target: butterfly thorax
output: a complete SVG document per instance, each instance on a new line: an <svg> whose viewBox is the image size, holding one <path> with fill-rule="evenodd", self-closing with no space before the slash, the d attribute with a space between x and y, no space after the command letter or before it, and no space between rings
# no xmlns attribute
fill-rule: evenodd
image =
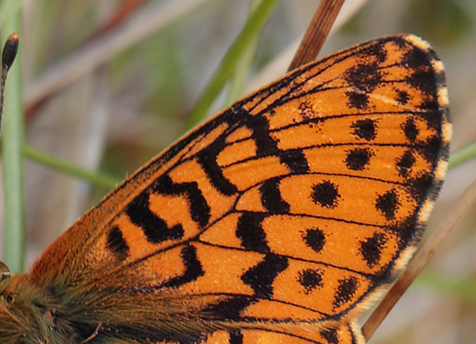
<svg viewBox="0 0 476 344"><path fill-rule="evenodd" d="M67 344L85 343L89 337L93 338L96 330L101 322L97 319L102 315L92 314L88 318L87 313L92 313L97 303L97 298L91 299L88 295L95 294L89 292L90 290L79 287L79 290L85 290L85 293L77 290L73 292L63 284L50 281L41 286L31 281L27 274L3 274L0 283L0 328L0 343L5 344Z"/></svg>
<svg viewBox="0 0 476 344"><path fill-rule="evenodd" d="M0 285L0 322L2 326L0 329L0 342L7 344L34 343L53 343L50 330L54 325L54 310L49 305L46 294L39 288L30 283L27 275L23 274L12 275L4 274Z"/></svg>
<svg viewBox="0 0 476 344"><path fill-rule="evenodd" d="M51 281L41 281L45 284L41 286L31 280L27 274L3 274L0 283L0 344L61 344L102 343L112 340L128 342L135 332L151 338L166 338L181 339L186 332L189 336L195 332L198 339L200 332L213 327L205 321L190 316L186 319L186 309L192 309L184 306L179 298L172 298L176 301L165 298L151 298L144 295L139 296L142 305L140 310L134 310L134 302L140 302L123 290L78 281L67 285ZM215 322L214 328L226 328L228 325ZM192 312L197 314L198 308Z"/></svg>

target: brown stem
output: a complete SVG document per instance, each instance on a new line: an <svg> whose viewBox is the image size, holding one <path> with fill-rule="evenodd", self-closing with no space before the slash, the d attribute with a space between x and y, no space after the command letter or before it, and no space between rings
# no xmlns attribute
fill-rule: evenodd
<svg viewBox="0 0 476 344"><path fill-rule="evenodd" d="M316 58L345 0L322 0L304 36L288 69L290 71L302 65L312 61Z"/></svg>

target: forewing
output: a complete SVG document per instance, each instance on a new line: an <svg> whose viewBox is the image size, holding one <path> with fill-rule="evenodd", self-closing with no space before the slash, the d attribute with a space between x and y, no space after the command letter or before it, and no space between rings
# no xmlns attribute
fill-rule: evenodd
<svg viewBox="0 0 476 344"><path fill-rule="evenodd" d="M157 299L161 321L169 316L182 322L174 330L157 332L155 325L143 329L142 336L153 341L193 341L229 343L237 336L244 342L257 342L260 336L269 342L351 343L361 343L360 335L351 323L356 315L391 282L407 261L420 237L445 173L451 127L449 121L442 63L426 44L414 36L402 35L370 41L337 53L299 69L237 103L178 142L123 183L76 223L50 247L33 269L32 278L38 283L60 279L66 284L88 283L93 286L113 284L130 300ZM102 330L119 333L122 329L112 325Z"/></svg>

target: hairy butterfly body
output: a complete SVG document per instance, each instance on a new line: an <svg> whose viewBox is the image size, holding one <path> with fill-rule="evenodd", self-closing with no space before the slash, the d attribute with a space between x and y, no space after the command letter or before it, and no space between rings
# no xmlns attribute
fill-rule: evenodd
<svg viewBox="0 0 476 344"><path fill-rule="evenodd" d="M45 344L82 343L249 343L338 344L365 343L355 322L358 315L388 289L415 250L445 174L451 130L442 64L426 43L412 35L398 35L366 42L329 56L294 71L270 85L241 100L171 146L111 192L50 246L28 274L0 274L0 342Z"/></svg>

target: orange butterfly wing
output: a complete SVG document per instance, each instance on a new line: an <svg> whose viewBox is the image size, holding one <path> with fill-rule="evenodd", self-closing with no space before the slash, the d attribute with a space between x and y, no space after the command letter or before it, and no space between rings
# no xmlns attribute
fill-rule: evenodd
<svg viewBox="0 0 476 344"><path fill-rule="evenodd" d="M79 220L50 247L35 265L29 277L33 284L49 289L53 296L69 295L65 309L76 309L75 315L65 311L64 317L72 317L81 341L98 332L91 341L189 343L364 343L354 318L394 280L415 249L445 174L451 128L442 65L428 45L410 34L370 41L331 55L292 72L280 80L241 100L176 143L119 186Z"/></svg>

